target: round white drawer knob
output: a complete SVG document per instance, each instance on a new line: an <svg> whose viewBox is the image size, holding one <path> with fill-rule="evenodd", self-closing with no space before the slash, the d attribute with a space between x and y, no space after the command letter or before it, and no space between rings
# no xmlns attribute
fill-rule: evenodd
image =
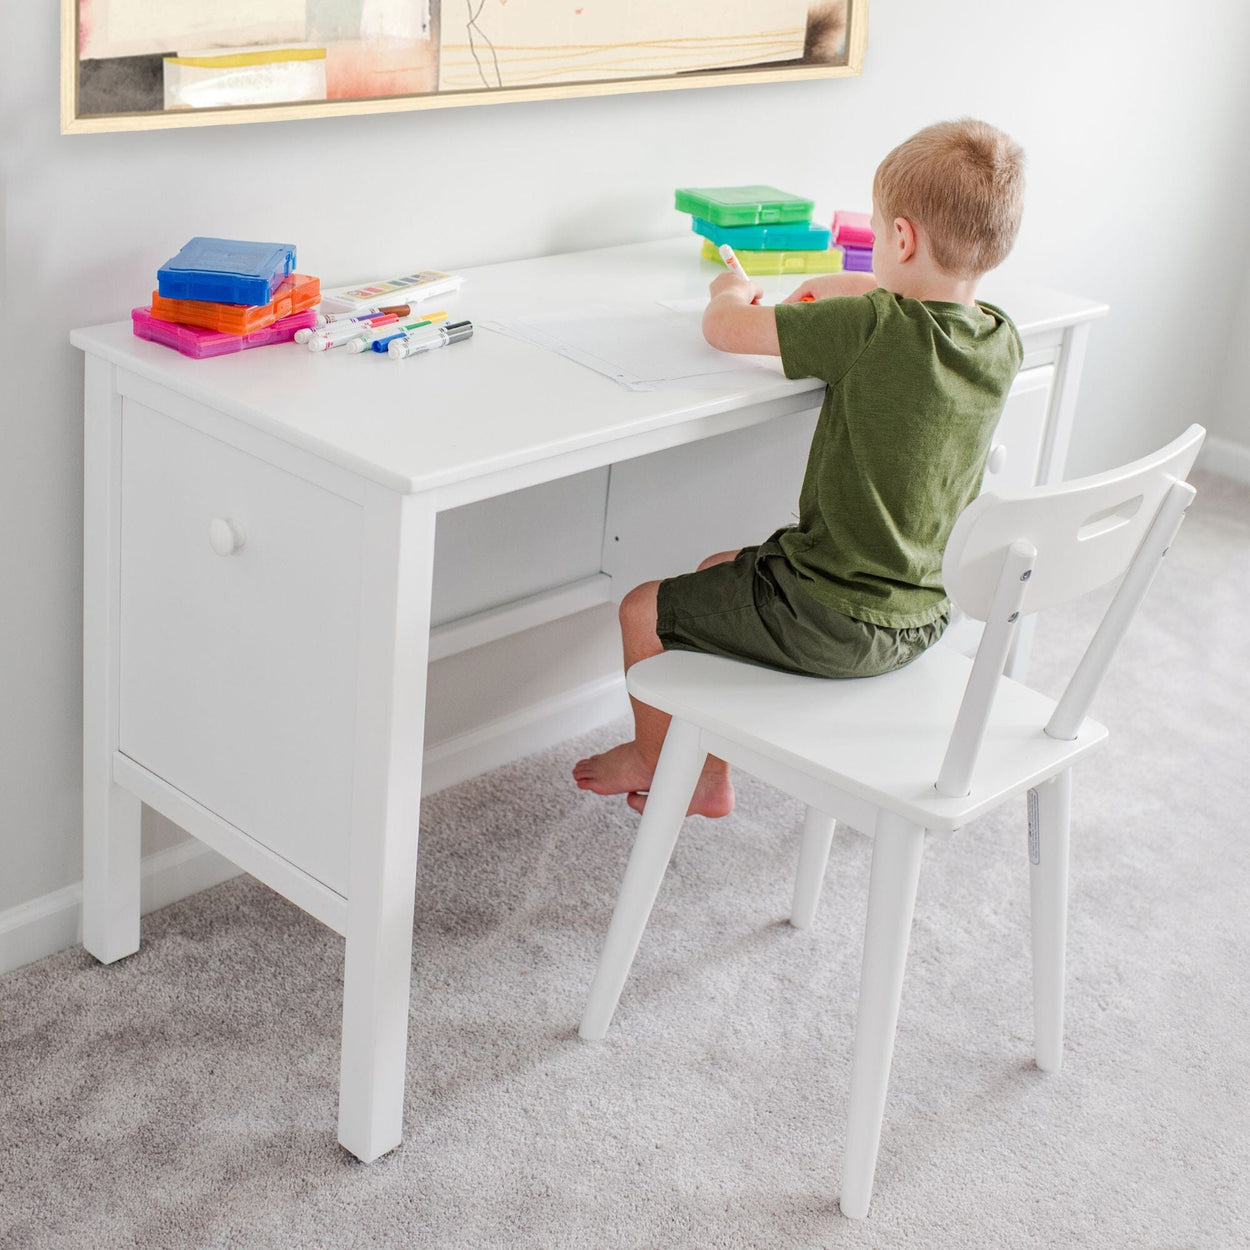
<svg viewBox="0 0 1250 1250"><path fill-rule="evenodd" d="M209 540L213 550L220 556L228 556L238 551L245 545L246 537L242 528L233 520L226 518L214 518L209 524Z"/></svg>
<svg viewBox="0 0 1250 1250"><path fill-rule="evenodd" d="M1007 456L1007 447L1001 443L992 447L988 458L987 467L989 472L995 474L1000 473L1006 464Z"/></svg>

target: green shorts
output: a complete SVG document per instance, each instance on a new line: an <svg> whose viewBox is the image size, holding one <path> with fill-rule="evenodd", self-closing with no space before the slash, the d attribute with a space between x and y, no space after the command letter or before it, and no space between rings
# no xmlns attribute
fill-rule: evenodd
<svg viewBox="0 0 1250 1250"><path fill-rule="evenodd" d="M707 652L796 673L833 678L851 678L878 675L907 665L938 640L948 623L945 615L927 626L893 629L860 621L823 606L804 589L774 535L759 546L744 548L734 560L662 581L657 592L657 634L664 648Z"/></svg>

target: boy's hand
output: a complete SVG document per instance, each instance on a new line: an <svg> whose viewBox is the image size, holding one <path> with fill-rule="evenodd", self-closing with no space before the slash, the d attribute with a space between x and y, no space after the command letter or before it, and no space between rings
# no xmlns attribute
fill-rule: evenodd
<svg viewBox="0 0 1250 1250"><path fill-rule="evenodd" d="M871 273L855 272L841 272L833 274L821 275L808 279L796 290L784 298L783 303L807 302L840 296L863 294L877 287L876 278Z"/></svg>
<svg viewBox="0 0 1250 1250"><path fill-rule="evenodd" d="M718 277L712 284L712 296L703 314L702 327L705 339L712 346L727 352L753 354L780 355L780 348L777 334L775 309L752 303L762 293L759 287L730 273Z"/></svg>
<svg viewBox="0 0 1250 1250"><path fill-rule="evenodd" d="M710 294L713 299L718 296L728 294L746 304L756 304L763 294L763 288L728 269L710 283Z"/></svg>

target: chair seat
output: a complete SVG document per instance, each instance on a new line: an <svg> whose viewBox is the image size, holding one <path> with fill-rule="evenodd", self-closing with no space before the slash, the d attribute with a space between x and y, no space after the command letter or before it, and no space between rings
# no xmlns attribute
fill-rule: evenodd
<svg viewBox="0 0 1250 1250"><path fill-rule="evenodd" d="M1008 798L1053 776L1107 739L1106 727L1087 718L1074 741L1052 739L1043 732L1056 701L1007 678L1000 681L969 796L941 796L934 787L973 662L949 647L937 646L906 667L881 676L842 681L798 676L702 653L672 650L639 662L628 671L628 689L637 699L795 771L933 830L953 830Z"/></svg>

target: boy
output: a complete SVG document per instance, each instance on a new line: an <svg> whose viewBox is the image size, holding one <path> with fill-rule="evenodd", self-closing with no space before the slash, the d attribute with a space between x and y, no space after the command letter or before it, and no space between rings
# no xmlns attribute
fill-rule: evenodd
<svg viewBox="0 0 1250 1250"><path fill-rule="evenodd" d="M950 609L940 578L943 551L954 521L979 490L991 439L1022 354L1019 335L1005 312L973 299L978 280L1007 256L1018 230L1023 198L1023 151L1004 134L983 122L964 120L929 126L893 150L877 169L873 190L873 274L844 273L809 279L776 308L757 305L761 288L729 271L715 278L702 326L708 342L724 351L779 355L788 377L816 376L828 383L800 494L798 525L778 532L758 546L711 555L692 573L636 587L619 608L625 667L667 648L701 650L801 673L836 678L876 675L909 663L941 637ZM575 765L577 786L602 794L625 793L630 807L642 811L669 717L633 699L635 739ZM713 817L729 813L734 796L726 763L709 756L692 798L690 813Z"/></svg>

